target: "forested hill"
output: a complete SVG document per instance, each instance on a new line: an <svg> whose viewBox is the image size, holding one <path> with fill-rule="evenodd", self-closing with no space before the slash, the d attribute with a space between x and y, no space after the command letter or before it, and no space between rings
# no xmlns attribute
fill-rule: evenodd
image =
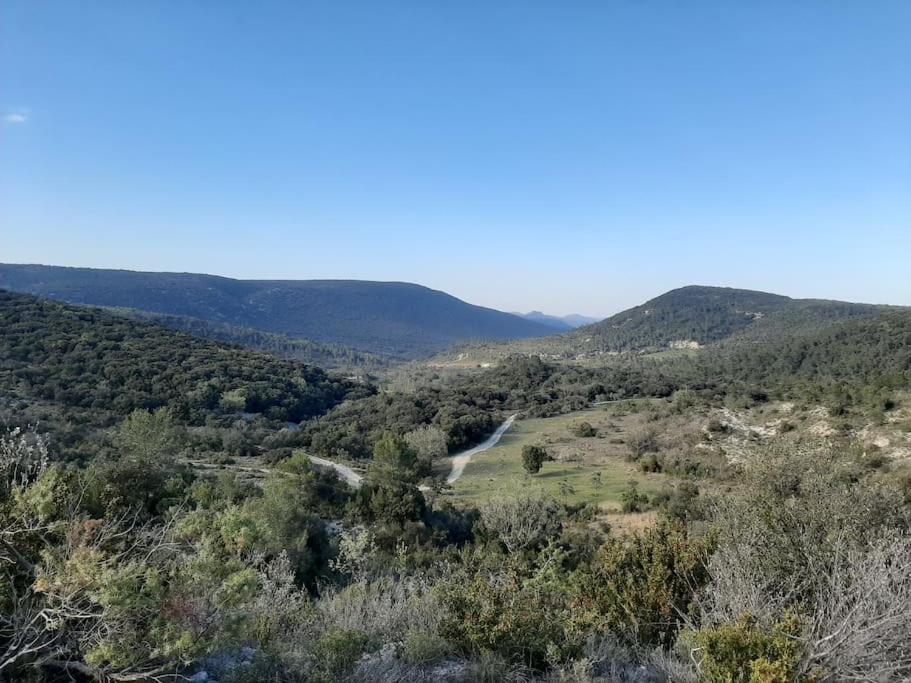
<svg viewBox="0 0 911 683"><path fill-rule="evenodd" d="M209 275L182 273L157 273L28 265L0 265L0 288L28 293L72 303L129 308L175 316L184 316L298 338L342 344L367 351L413 358L440 350L455 343L473 340L505 340L547 335L556 332L552 327L506 313L469 304L445 293L408 283L330 280L272 281L237 280Z"/></svg>
<svg viewBox="0 0 911 683"><path fill-rule="evenodd" d="M309 339L295 338L248 328L190 317L147 312L134 309L110 308L111 312L150 322L198 337L244 347L284 358L318 366L327 370L360 373L380 370L395 364L395 360L389 356L362 351L344 345L331 342L317 342Z"/></svg>
<svg viewBox="0 0 911 683"><path fill-rule="evenodd" d="M875 390L881 387L907 389L911 386L911 310L902 309L884 313L874 317L846 321L812 333L794 334L751 344L726 343L715 352L705 355L706 377L714 375L732 383L741 382L768 389L784 389L790 392L811 385L817 387L852 387L858 390Z"/></svg>
<svg viewBox="0 0 911 683"><path fill-rule="evenodd" d="M624 351L663 348L676 344L704 345L737 336L765 336L811 328L856 317L869 317L884 311L887 307L823 300L803 300L762 292L719 287L689 286L670 291L643 304L617 314L601 322L581 328L570 335L571 339L610 351Z"/></svg>
<svg viewBox="0 0 911 683"><path fill-rule="evenodd" d="M128 319L100 310L55 302L0 290L0 404L16 405L19 413L43 421L61 416L101 427L137 409L168 407L186 423L201 424L213 416L259 413L272 420L296 422L320 415L347 398L368 394L371 389L329 375L319 368L196 338L149 323Z"/></svg>
<svg viewBox="0 0 911 683"><path fill-rule="evenodd" d="M437 364L452 363L456 357L461 364L495 362L515 353L537 354L554 359L591 358L606 353L662 351L671 348L695 348L714 345L721 342L751 344L790 338L795 335L812 334L846 321L871 319L883 313L911 310L903 307L853 303L830 300L800 299L757 291L705 286L689 286L673 290L597 323L580 327L574 331L542 338L495 343L465 344L438 355L431 362Z"/></svg>

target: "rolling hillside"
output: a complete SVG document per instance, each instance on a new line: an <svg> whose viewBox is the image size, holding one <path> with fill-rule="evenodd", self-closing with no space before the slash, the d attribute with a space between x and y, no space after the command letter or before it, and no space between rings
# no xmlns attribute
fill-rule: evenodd
<svg viewBox="0 0 911 683"><path fill-rule="evenodd" d="M553 333L554 328L510 314L469 304L442 292L409 283L329 280L274 281L238 280L208 275L184 273L158 273L29 265L0 265L0 288L80 304L126 308L174 316L183 316L301 339L341 344L365 351L413 358L443 349L452 344L472 340L501 340L541 336Z"/></svg>
<svg viewBox="0 0 911 683"><path fill-rule="evenodd" d="M147 321L198 337L244 347L287 359L318 366L323 369L356 373L375 372L394 366L397 362L390 356L362 351L341 344L330 342L318 342L308 339L298 338L186 316L179 316L148 312L135 309L109 308L108 310L116 314Z"/></svg>
<svg viewBox="0 0 911 683"><path fill-rule="evenodd" d="M593 349L608 351L630 351L655 350L672 346L689 347L701 346L733 337L769 336L785 331L792 332L802 329L815 329L828 323L859 317L868 317L883 311L888 307L823 300L801 300L763 292L717 287L689 286L673 290L593 325L581 328L570 335L572 340Z"/></svg>
<svg viewBox="0 0 911 683"><path fill-rule="evenodd" d="M494 361L513 353L533 353L556 359L588 358L623 352L646 353L676 348L695 349L727 340L734 344L773 340L797 334L812 333L843 321L871 318L885 312L902 309L896 307L825 300L799 299L757 291L701 286L689 286L673 290L595 324L584 326L570 332L543 338L498 343L466 344L437 357L432 361L441 363L456 362L468 365Z"/></svg>
<svg viewBox="0 0 911 683"><path fill-rule="evenodd" d="M58 427L68 432L109 426L136 409L170 408L181 420L191 424L210 424L222 417L231 424L240 413L259 414L274 422L297 422L321 415L345 400L371 394L373 388L330 375L319 368L198 338L149 323L127 319L103 310L55 302L0 290L0 423L39 424L59 437Z"/></svg>

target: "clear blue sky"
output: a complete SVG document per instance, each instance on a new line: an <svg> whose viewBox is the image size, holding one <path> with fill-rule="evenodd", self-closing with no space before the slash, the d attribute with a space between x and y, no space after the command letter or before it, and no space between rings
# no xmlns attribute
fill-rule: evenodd
<svg viewBox="0 0 911 683"><path fill-rule="evenodd" d="M250 278L353 278L412 281L445 290L469 301L503 309L608 314L676 286L698 282L792 294L911 305L911 1L730 1L411 1L2 0L0 16L0 261L203 272Z"/></svg>

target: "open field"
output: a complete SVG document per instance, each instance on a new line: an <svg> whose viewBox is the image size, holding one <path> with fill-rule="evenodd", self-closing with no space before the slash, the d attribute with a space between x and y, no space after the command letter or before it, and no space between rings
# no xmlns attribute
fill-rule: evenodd
<svg viewBox="0 0 911 683"><path fill-rule="evenodd" d="M637 481L640 491L650 494L659 490L671 480L665 475L643 473L637 463L628 461L623 441L624 427L633 428L634 421L628 416L620 418L615 417L616 404L555 417L520 420L502 438L499 444L474 458L460 478L445 495L455 501L468 504L480 503L494 496L522 491L539 491L567 503L594 503L607 510L619 509L620 493L628 487L631 480ZM528 475L521 465L521 449L528 444L545 445L555 461L546 462L538 474ZM581 422L587 422L600 431L597 437L578 437L571 430Z"/></svg>

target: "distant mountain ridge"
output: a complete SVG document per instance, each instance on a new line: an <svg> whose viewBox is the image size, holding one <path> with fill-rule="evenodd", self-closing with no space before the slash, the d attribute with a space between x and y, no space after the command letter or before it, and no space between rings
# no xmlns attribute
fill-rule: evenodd
<svg viewBox="0 0 911 683"><path fill-rule="evenodd" d="M34 265L0 264L0 288L78 304L135 309L152 313L200 319L214 323L252 329L293 338L341 344L365 351L404 357L419 357L455 344L472 340L505 340L549 335L555 331L552 327L503 312L469 304L443 292L410 283L345 280L240 280L210 275L187 273L159 273Z"/></svg>
<svg viewBox="0 0 911 683"><path fill-rule="evenodd" d="M594 318L577 314L572 314L564 316L555 316L546 314L540 311L533 311L526 313L514 313L521 317L550 326L561 331L568 331L589 324L598 322L599 318Z"/></svg>

